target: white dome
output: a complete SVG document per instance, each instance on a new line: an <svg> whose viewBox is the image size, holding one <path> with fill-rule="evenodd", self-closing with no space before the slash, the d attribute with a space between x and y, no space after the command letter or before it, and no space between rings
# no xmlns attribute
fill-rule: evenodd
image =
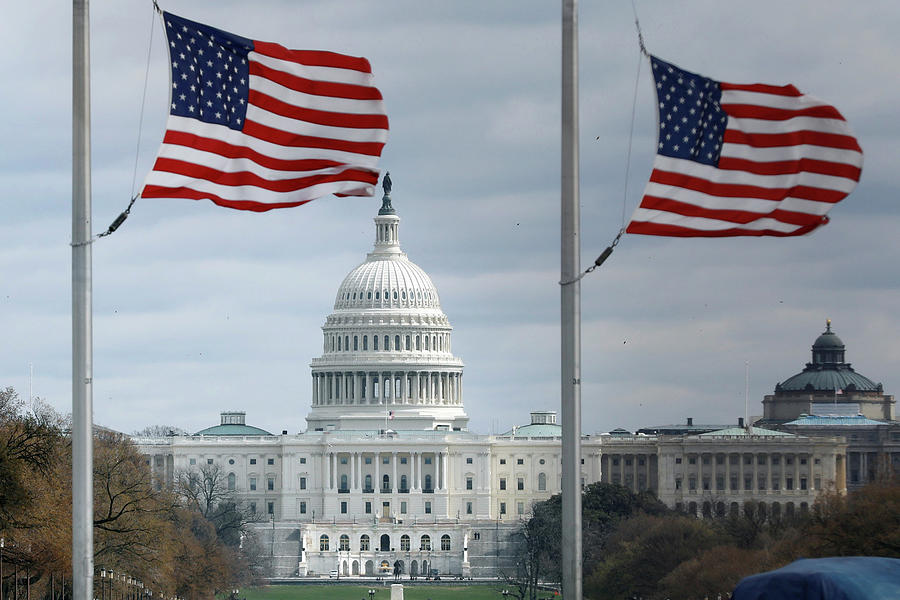
<svg viewBox="0 0 900 600"><path fill-rule="evenodd" d="M311 429L327 431L333 429L368 430L386 428L389 420L393 429L416 430L464 430L469 422L463 407L462 388L463 362L452 353L451 334L452 328L440 305L439 295L430 277L401 251L399 241L399 218L390 204L388 184L382 207L375 219L375 244L372 252L344 278L337 291L333 310L323 325L323 353L311 362L313 382L312 407L306 421Z"/></svg>
<svg viewBox="0 0 900 600"><path fill-rule="evenodd" d="M345 277L338 290L334 305L334 310L347 309L357 309L402 308L417 309L424 308L441 309L438 293L429 276L418 266L402 255L394 255L386 256L373 253L368 260L355 268Z"/></svg>

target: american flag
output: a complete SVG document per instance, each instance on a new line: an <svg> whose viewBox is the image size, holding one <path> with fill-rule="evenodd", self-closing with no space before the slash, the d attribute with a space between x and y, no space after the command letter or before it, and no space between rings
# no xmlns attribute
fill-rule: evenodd
<svg viewBox="0 0 900 600"><path fill-rule="evenodd" d="M345 196L372 196L378 179L377 165L389 128L380 91L373 86L371 69L368 60L324 51L289 50L277 44L251 40L165 12L163 18L167 35L171 68L171 102L167 128L159 154L141 194L145 198L209 199L217 205L258 212L299 205L329 194Z"/></svg>
<svg viewBox="0 0 900 600"><path fill-rule="evenodd" d="M764 236L791 236L804 234L828 222L826 212L854 189L860 177L863 157L860 146L837 109L799 91L794 85L736 84L720 82L690 72L651 56L651 63L657 94L659 122L658 144L652 172L640 204L626 230L630 233L683 237Z"/></svg>

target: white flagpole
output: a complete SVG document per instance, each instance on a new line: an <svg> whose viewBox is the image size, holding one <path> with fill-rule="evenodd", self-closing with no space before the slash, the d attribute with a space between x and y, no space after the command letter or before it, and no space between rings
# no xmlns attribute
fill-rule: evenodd
<svg viewBox="0 0 900 600"><path fill-rule="evenodd" d="M73 537L72 542L73 600L91 600L93 596L93 561L92 382L91 217L90 166L90 76L89 9L88 0L73 0L73 123L72 220L72 408L73 495L72 516Z"/></svg>
<svg viewBox="0 0 900 600"><path fill-rule="evenodd" d="M582 599L582 520L580 474L581 408L580 281L578 277L580 270L579 154L578 95L577 0L562 0L561 195L561 402L562 448L562 513L561 517L562 575L563 595L565 599L578 600Z"/></svg>

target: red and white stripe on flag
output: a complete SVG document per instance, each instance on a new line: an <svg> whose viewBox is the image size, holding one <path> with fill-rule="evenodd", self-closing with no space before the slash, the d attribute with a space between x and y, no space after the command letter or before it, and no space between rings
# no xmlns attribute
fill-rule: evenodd
<svg viewBox="0 0 900 600"><path fill-rule="evenodd" d="M659 109L659 139L653 169L641 202L627 228L628 233L688 237L763 236L800 236L828 222L827 212L854 189L860 177L863 157L861 148L841 114L834 107L802 93L793 86L749 85L721 83L696 75L652 57Z"/></svg>
<svg viewBox="0 0 900 600"><path fill-rule="evenodd" d="M141 196L145 198L167 198L208 199L220 206L259 212L303 204L324 195L372 196L379 177L377 163L387 138L389 125L380 91L373 85L371 67L366 59L322 51L289 50L277 44L251 40L164 12L171 66L171 103L166 132L154 167L147 177Z"/></svg>

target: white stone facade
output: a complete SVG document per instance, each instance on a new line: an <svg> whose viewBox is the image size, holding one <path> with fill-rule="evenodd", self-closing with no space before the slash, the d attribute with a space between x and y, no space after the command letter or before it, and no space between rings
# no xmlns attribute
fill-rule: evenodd
<svg viewBox="0 0 900 600"><path fill-rule="evenodd" d="M258 529L277 576L321 575L337 569L341 575L378 574L399 560L405 574L426 574L433 568L446 575L495 576L511 568L508 537L536 503L560 492L560 429L552 412L533 412L531 424L498 436L470 433L463 402L463 362L452 354L451 327L430 277L399 250L399 222L387 194L376 223L375 249L340 284L332 313L323 324L323 354L312 361L311 408L305 433L269 435L245 426L238 413L226 413L221 424L198 435L136 440L161 484L172 482L177 472L217 464L236 495L262 517ZM736 439L593 435L583 437L582 482L615 481L636 490L652 489L671 507L709 500L778 502L785 495L808 505L822 488L842 485L839 440L814 441L807 437L783 435L777 440L751 435ZM716 480L719 456L766 456L768 473L781 478L777 487L741 490L686 490L688 478ZM798 485L804 472L809 486L802 494L787 488L785 467L775 468L772 457L806 456L812 464L793 476ZM753 462L753 482L760 471Z"/></svg>

